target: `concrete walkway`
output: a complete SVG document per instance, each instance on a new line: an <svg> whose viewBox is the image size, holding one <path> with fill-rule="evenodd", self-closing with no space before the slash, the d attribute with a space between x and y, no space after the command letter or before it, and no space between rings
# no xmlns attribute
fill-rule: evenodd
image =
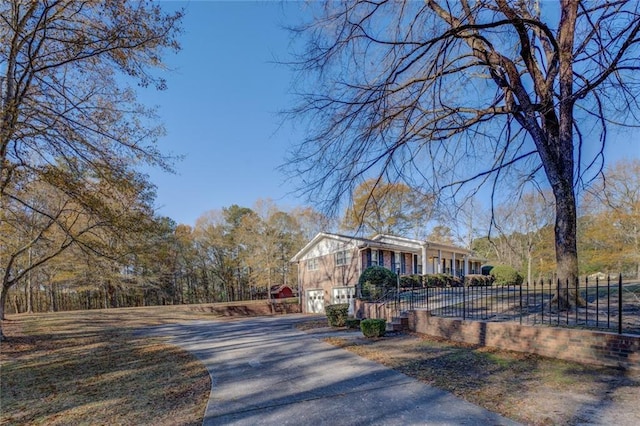
<svg viewBox="0 0 640 426"><path fill-rule="evenodd" d="M172 343L180 346L193 353L206 365L212 380L212 388L203 424L208 425L466 425L515 425L516 423L402 374L321 341L319 337L296 330L294 326L296 322L308 320L310 316L298 315L251 318L229 321L202 321L156 327L145 330L145 334L170 337Z"/></svg>

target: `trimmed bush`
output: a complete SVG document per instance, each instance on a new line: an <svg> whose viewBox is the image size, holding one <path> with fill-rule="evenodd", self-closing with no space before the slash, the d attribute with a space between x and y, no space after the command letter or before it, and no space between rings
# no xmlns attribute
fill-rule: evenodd
<svg viewBox="0 0 640 426"><path fill-rule="evenodd" d="M400 286L403 288L417 288L422 287L422 280L420 275L405 275L400 277Z"/></svg>
<svg viewBox="0 0 640 426"><path fill-rule="evenodd" d="M356 318L347 318L345 324L347 328L352 329L359 329L360 327L361 320Z"/></svg>
<svg viewBox="0 0 640 426"><path fill-rule="evenodd" d="M495 278L490 275L470 274L465 276L465 283L464 283L466 287L483 286L491 286Z"/></svg>
<svg viewBox="0 0 640 426"><path fill-rule="evenodd" d="M345 304L338 304L328 305L325 307L325 311L329 325L332 327L343 327L346 325L346 321L348 317L348 312L349 304L343 303Z"/></svg>
<svg viewBox="0 0 640 426"><path fill-rule="evenodd" d="M382 337L385 335L386 329L386 320L382 319L365 319L360 322L360 327L363 334L366 338Z"/></svg>
<svg viewBox="0 0 640 426"><path fill-rule="evenodd" d="M511 267L506 265L500 265L494 266L491 270L491 276L495 278L494 285L521 285L523 281L523 277L518 272L518 271Z"/></svg>
<svg viewBox="0 0 640 426"><path fill-rule="evenodd" d="M447 287L458 287L462 286L462 280L459 278L451 275L445 274L427 274L426 277L428 287L436 287L440 288Z"/></svg>
<svg viewBox="0 0 640 426"><path fill-rule="evenodd" d="M450 279L449 284L450 287L462 287L464 286L464 282L462 278L455 276L450 276L449 274Z"/></svg>
<svg viewBox="0 0 640 426"><path fill-rule="evenodd" d="M370 266L363 271L359 278L358 284L360 288L361 297L366 300L376 300L381 298L385 294L388 289L395 288L397 285L397 277L394 272L381 266Z"/></svg>

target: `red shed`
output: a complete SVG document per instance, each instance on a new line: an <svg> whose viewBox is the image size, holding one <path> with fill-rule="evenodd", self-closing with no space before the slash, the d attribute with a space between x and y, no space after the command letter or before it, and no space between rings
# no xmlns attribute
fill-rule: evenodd
<svg viewBox="0 0 640 426"><path fill-rule="evenodd" d="M287 285L277 285L271 287L271 298L275 299L288 298L294 297L294 293L292 289L292 288Z"/></svg>

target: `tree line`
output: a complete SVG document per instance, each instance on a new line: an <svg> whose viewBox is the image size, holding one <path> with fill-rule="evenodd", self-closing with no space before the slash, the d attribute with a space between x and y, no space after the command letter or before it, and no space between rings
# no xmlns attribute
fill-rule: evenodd
<svg viewBox="0 0 640 426"><path fill-rule="evenodd" d="M175 223L171 218L154 216L152 209L141 200L131 201L113 215L120 218L120 232L92 230L92 238L101 238L102 250L96 240L91 242L91 251L81 238L57 256L32 269L9 293L8 312L24 312L223 302L269 298L271 288L282 285L297 289L297 270L289 261L318 231L334 231L370 236L381 232L470 247L489 263L508 265L519 271L527 282L551 278L556 271L553 238L553 196L544 192L526 192L518 201L498 204L492 212L475 203L471 212L476 223L459 222L434 206L434 198L411 194L409 188L396 184L379 184L370 201L364 195L372 183L368 182L358 188L351 203L343 212L340 221L333 221L311 208L282 209L270 200L259 200L251 208L234 205L202 214L193 226ZM578 248L580 255L580 274L610 273L640 280L640 160L623 160L606 169L603 174L581 198L581 213L578 217ZM63 247L67 233L47 228L45 237L20 256L18 268L23 269L43 255L50 246ZM66 207L64 214L81 230L95 226L52 192L41 192L32 195L33 199ZM38 226L24 215L2 223L21 227L22 235L14 235L16 247L33 235ZM456 232L466 226L472 226L470 241L468 231Z"/></svg>
<svg viewBox="0 0 640 426"><path fill-rule="evenodd" d="M120 229L121 241L110 235L108 253L89 250L81 244L72 244L62 253L34 268L8 292L7 312L27 312L126 307L154 305L208 303L271 298L270 289L282 285L288 285L295 290L297 286L295 267L288 261L312 236L321 231L327 222L322 215L309 208L297 208L286 212L270 200L260 200L251 208L234 205L223 209L206 212L198 218L194 226L178 224L168 217L155 217L150 209ZM21 263L38 257L36 246L19 258ZM51 231L47 244L65 237ZM13 238L27 238L31 228L24 227L25 236Z"/></svg>
<svg viewBox="0 0 640 426"><path fill-rule="evenodd" d="M620 161L607 168L581 197L577 229L579 271L581 275L600 273L616 275L620 273L627 278L640 280L640 159ZM526 281L531 282L552 277L556 270L553 243L553 196L544 192L526 193L516 202L496 206L493 222L493 236L476 239L473 246L477 253L494 262L511 266L520 272Z"/></svg>

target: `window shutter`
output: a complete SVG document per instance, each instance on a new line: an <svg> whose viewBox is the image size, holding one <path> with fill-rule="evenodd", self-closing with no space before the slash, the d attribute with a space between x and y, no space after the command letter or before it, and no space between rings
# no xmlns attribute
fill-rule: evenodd
<svg viewBox="0 0 640 426"><path fill-rule="evenodd" d="M379 250L378 252L379 256L378 262L379 266L384 266L384 257L383 250Z"/></svg>
<svg viewBox="0 0 640 426"><path fill-rule="evenodd" d="M406 259L403 253L401 253L400 258L401 268L401 273L404 274L406 273Z"/></svg>
<svg viewBox="0 0 640 426"><path fill-rule="evenodd" d="M391 255L391 269L395 274L396 270L395 255L395 252L392 252Z"/></svg>
<svg viewBox="0 0 640 426"><path fill-rule="evenodd" d="M371 249L367 249L366 253L367 259L367 267L368 267L372 266Z"/></svg>

